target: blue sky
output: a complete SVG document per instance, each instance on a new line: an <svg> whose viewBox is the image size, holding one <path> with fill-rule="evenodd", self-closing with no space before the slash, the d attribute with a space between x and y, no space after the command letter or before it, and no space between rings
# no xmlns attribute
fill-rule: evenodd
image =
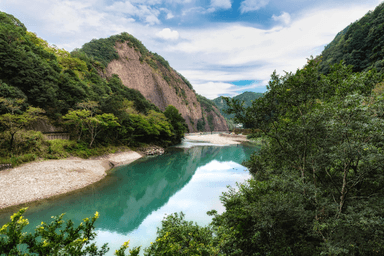
<svg viewBox="0 0 384 256"><path fill-rule="evenodd" d="M126 31L142 41L150 51L158 53L168 60L171 66L185 76L192 84L197 92L211 99L222 95L234 96L245 91L265 92L270 75L275 70L279 73L294 71L303 66L310 55L317 56L338 32L377 6L383 0L242 0L238 1L232 0L81 0L0 0L0 10L12 14L23 22L28 29L49 42L70 51L95 38L103 38Z"/></svg>

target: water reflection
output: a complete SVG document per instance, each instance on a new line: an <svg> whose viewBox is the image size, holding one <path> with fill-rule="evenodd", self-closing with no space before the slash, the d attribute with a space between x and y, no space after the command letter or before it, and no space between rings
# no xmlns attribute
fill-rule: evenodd
<svg viewBox="0 0 384 256"><path fill-rule="evenodd" d="M76 223L81 222L83 218L93 215L97 210L100 214L100 218L96 223L96 228L98 233L97 244L109 243L111 249L115 249L130 238L132 246L139 245L147 246L156 237L156 230L165 214L183 211L188 219L203 225L208 224L211 219L205 213L212 209L223 211L223 207L220 202L219 197L228 185L234 186L236 182L244 181L249 175L241 164L256 148L235 145L222 147L202 146L190 148L176 148L162 156L140 159L129 165L115 169L97 188L89 188L77 194L61 198L39 206L33 206L27 212L26 216L30 222L27 231L32 231L41 221L50 222L50 217L66 212L66 219L72 219ZM0 219L0 226L9 220L10 212L6 219ZM111 250L110 255L114 254Z"/></svg>

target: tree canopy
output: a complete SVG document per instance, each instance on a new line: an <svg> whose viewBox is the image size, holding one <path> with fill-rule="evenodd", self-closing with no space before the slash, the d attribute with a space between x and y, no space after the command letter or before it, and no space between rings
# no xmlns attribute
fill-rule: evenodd
<svg viewBox="0 0 384 256"><path fill-rule="evenodd" d="M328 75L324 75L319 71L319 60L310 59L304 68L282 76L273 73L265 96L253 102L252 107L244 108L239 101L226 99L231 111L239 122L246 122L259 131L267 141L258 154L254 154L246 164L254 178L239 188L240 192L232 190L222 196L227 212L215 217L216 223L233 228L236 234L234 239L240 249L248 255L309 255L378 255L383 253L384 248L381 234L384 230L382 219L384 213L379 203L384 197L383 155L382 153L384 120L381 111L384 102L382 93L373 93L381 86L382 76L374 71L369 71L362 73L352 73L352 67L339 64L332 66Z"/></svg>
<svg viewBox="0 0 384 256"><path fill-rule="evenodd" d="M328 73L330 65L338 64L342 60L348 65L353 65L353 71L359 72L373 68L375 68L381 72L384 72L384 47L384 4L382 3L376 7L374 11L370 11L363 17L355 22L352 23L337 35L333 41L326 46L322 54L323 63L320 65L322 73Z"/></svg>

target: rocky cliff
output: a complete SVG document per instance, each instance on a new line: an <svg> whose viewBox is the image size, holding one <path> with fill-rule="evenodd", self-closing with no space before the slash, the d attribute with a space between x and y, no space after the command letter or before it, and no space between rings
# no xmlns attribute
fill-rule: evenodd
<svg viewBox="0 0 384 256"><path fill-rule="evenodd" d="M220 131L228 129L224 118L216 107L206 108L199 102L193 89L188 86L184 80L177 72L167 65L163 65L154 54L150 53L144 56L130 41L118 42L117 40L114 47L118 54L118 58L110 61L105 70L105 76L110 77L114 74L118 75L125 86L140 91L144 97L164 111L168 105L172 105L176 107L186 121L190 132L198 131L198 123L202 123L205 131Z"/></svg>

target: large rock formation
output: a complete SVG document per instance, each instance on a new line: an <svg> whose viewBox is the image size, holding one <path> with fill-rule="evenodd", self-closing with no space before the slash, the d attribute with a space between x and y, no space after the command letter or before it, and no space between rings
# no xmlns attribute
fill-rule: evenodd
<svg viewBox="0 0 384 256"><path fill-rule="evenodd" d="M140 52L126 42L116 42L115 48L120 58L110 61L106 69L106 74L109 78L113 74L117 74L120 78L125 86L140 91L144 97L164 111L168 105L172 105L176 107L186 121L190 132L197 131L197 124L199 121L205 125L205 131L211 131L211 127L215 131L223 131L228 129L224 118L216 107L209 109L203 108L197 98L195 93L172 68L164 66L155 59L150 59L153 65L148 65L148 61L144 61Z"/></svg>

